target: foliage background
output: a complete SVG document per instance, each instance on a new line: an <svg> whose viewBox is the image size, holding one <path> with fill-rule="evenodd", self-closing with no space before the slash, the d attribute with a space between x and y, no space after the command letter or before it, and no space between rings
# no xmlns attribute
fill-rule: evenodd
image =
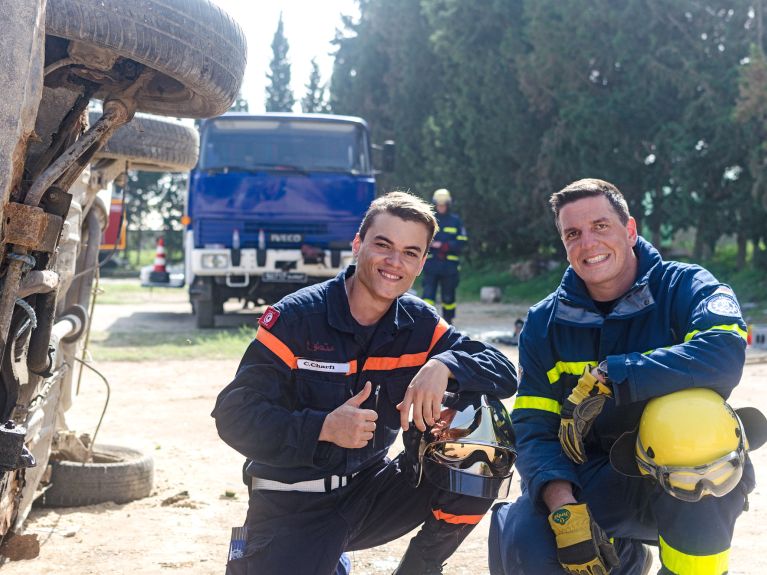
<svg viewBox="0 0 767 575"><path fill-rule="evenodd" d="M740 270L750 261L767 268L765 237L767 230L767 179L765 175L765 132L767 128L767 65L764 57L761 0L581 0L570 2L549 0L360 0L360 19L347 18L335 41L337 52L331 86L332 112L362 116L371 124L375 142L393 138L397 143L397 170L383 181L385 189L406 188L427 197L438 187L449 187L469 229L473 258L548 258L560 250L546 202L550 193L581 177L598 177L614 182L623 192L645 235L658 245L673 249L679 233L692 230L689 251L695 259L712 257L721 238L734 238L734 260Z"/></svg>

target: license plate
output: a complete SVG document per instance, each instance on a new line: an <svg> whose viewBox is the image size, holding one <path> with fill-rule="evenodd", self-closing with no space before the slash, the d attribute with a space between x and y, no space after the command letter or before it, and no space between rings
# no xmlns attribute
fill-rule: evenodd
<svg viewBox="0 0 767 575"><path fill-rule="evenodd" d="M263 282L280 283L307 283L307 274L299 272L266 272L262 274L261 278Z"/></svg>

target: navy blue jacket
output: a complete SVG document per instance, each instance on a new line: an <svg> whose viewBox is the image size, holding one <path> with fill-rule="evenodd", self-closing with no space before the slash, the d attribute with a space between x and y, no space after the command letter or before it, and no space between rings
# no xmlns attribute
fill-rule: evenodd
<svg viewBox="0 0 767 575"><path fill-rule="evenodd" d="M284 298L262 317L256 336L243 357L235 378L219 395L213 412L220 438L251 460L247 472L258 477L291 483L357 472L382 459L397 436L401 420L395 406L401 401L412 378L428 359L435 358L445 364L455 376L458 391L485 392L502 398L511 396L516 390L516 373L507 358L496 349L463 336L439 317L433 308L416 297L406 294L398 298L379 322L368 347L361 344L360 328L351 315L343 279L354 273L353 265L334 279L302 289ZM377 410L379 416L374 438L362 449L347 449L318 439L326 415L360 391L371 380L373 392L361 408Z"/></svg>
<svg viewBox="0 0 767 575"><path fill-rule="evenodd" d="M646 402L651 398L691 387L711 388L727 398L740 379L745 358L746 328L733 292L701 267L677 262L664 262L656 249L640 237L634 249L638 259L638 275L635 283L606 317L596 308L582 280L569 267L558 289L531 309L520 339L520 384L511 419L517 436L518 459L516 465L533 501L540 505L540 491L545 483L557 479L570 481L578 491L580 487L574 464L564 455L557 437L561 406L587 365L595 366L607 358L609 379L613 382L615 401L608 401L585 441L587 457L606 453L619 434L636 427Z"/></svg>
<svg viewBox="0 0 767 575"><path fill-rule="evenodd" d="M443 214L436 213L439 229L434 238L434 242L441 242L440 248L431 247L429 252L425 270L427 274L437 261L448 261L455 269L459 265L461 252L468 239L467 235L460 218L457 214L450 212Z"/></svg>

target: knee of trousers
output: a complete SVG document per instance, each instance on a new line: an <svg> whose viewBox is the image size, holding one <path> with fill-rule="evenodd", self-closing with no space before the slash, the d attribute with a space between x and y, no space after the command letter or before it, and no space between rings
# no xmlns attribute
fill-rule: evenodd
<svg viewBox="0 0 767 575"><path fill-rule="evenodd" d="M469 496L448 492L437 488L431 502L435 515L440 511L446 514L458 516L484 516L495 500Z"/></svg>
<svg viewBox="0 0 767 575"><path fill-rule="evenodd" d="M548 575L561 572L561 566L557 560L554 536L548 524L547 515L534 507L527 497L523 495L513 503L499 503L493 507L488 539L488 550L490 570L493 575Z"/></svg>

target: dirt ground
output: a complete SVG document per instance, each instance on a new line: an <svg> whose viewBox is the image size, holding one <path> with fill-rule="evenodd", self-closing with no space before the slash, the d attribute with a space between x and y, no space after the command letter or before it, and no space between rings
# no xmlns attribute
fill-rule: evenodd
<svg viewBox="0 0 767 575"><path fill-rule="evenodd" d="M218 439L210 414L217 392L233 377L237 360L215 361L190 358L183 361L123 363L95 363L111 384L111 399L98 440L103 443L132 446L155 456L155 486L149 498L122 505L110 503L83 508L61 509L34 508L26 525L26 533L38 535L42 548L37 559L7 563L2 567L3 575L39 573L54 574L103 575L183 573L193 575L223 574L231 526L241 524L246 510L246 491L240 477L242 458ZM730 574L767 574L767 559L762 531L767 521L767 491L762 483L750 497L750 509L737 524L730 564ZM95 329L141 329L149 331L176 331L194 328L183 302L147 306L101 306L96 309ZM103 382L87 372L75 405L68 415L70 426L80 432L93 432L106 397ZM462 306L459 327L474 334L508 330L521 310L508 306ZM445 567L448 574L487 574L486 543L488 522L486 517ZM767 364L764 357L751 352L743 381L731 401L736 407L751 404L767 412ZM406 537L381 547L352 555L353 574L392 573L410 537ZM760 476L767 471L767 448L752 454ZM516 347L500 347L516 362ZM516 477L511 499L519 494Z"/></svg>

